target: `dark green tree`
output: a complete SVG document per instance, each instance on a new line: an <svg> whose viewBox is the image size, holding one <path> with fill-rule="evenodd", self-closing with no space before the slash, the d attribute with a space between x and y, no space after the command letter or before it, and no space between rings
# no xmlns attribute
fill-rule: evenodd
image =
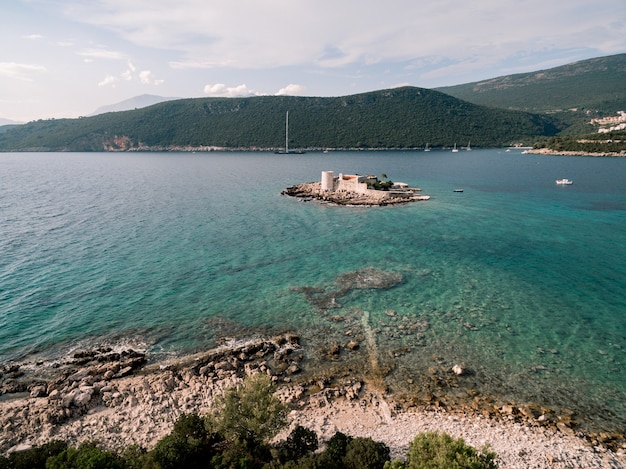
<svg viewBox="0 0 626 469"><path fill-rule="evenodd" d="M162 469L172 469L179 468L198 469L206 467L206 463L215 455L214 447L219 441L219 437L206 430L204 420L196 414L182 414L177 420L171 433L160 440L155 447L149 454L147 458L151 467Z"/></svg>
<svg viewBox="0 0 626 469"><path fill-rule="evenodd" d="M390 460L390 449L383 443L374 441L370 438L357 437L350 441L346 448L346 453L343 459L347 469L383 469L386 462Z"/></svg>
<svg viewBox="0 0 626 469"><path fill-rule="evenodd" d="M46 464L46 469L124 469L123 461L119 456L112 452L102 449L95 442L86 442L81 444L78 448L69 448L56 455L48 458Z"/></svg>
<svg viewBox="0 0 626 469"><path fill-rule="evenodd" d="M67 449L67 443L60 441L54 440L45 444L21 451L13 452L6 458L10 468L15 469L45 469L47 459L60 453ZM0 460L0 469L3 464Z"/></svg>
<svg viewBox="0 0 626 469"><path fill-rule="evenodd" d="M318 439L316 434L312 431L299 425L297 425L286 440L279 445L278 449L281 461L296 461L302 458L306 455L312 453L318 449Z"/></svg>
<svg viewBox="0 0 626 469"><path fill-rule="evenodd" d="M287 461L284 465L280 466L280 469L329 469L329 466L323 464L319 458L312 454L303 457L297 460L293 460Z"/></svg>
<svg viewBox="0 0 626 469"><path fill-rule="evenodd" d="M225 447L211 459L211 468L216 469L261 469L265 467L271 467L272 457L269 446L263 443L243 440L228 441Z"/></svg>
<svg viewBox="0 0 626 469"><path fill-rule="evenodd" d="M131 445L123 449L121 456L125 469L147 469L148 454L145 448L138 445Z"/></svg>
<svg viewBox="0 0 626 469"><path fill-rule="evenodd" d="M352 438L340 432L336 432L328 441L325 450L319 454L317 459L320 468L329 469L345 469L344 458L348 444L352 439Z"/></svg>

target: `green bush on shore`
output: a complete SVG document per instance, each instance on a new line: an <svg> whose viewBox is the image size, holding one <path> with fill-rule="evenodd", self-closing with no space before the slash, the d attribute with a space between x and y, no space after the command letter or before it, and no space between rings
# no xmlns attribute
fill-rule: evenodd
<svg viewBox="0 0 626 469"><path fill-rule="evenodd" d="M275 388L269 376L262 374L248 376L242 385L233 388L227 389L223 395L216 399L213 413L206 417L207 424L217 433L224 436L228 441L238 441L259 442L268 441L280 431L287 423L288 408L272 394Z"/></svg>
<svg viewBox="0 0 626 469"><path fill-rule="evenodd" d="M460 469L464 468L487 469L496 468L495 460L496 454L484 447L480 452L468 445L461 439L454 439L449 434L434 432L426 432L416 436L409 448L406 465L406 469Z"/></svg>

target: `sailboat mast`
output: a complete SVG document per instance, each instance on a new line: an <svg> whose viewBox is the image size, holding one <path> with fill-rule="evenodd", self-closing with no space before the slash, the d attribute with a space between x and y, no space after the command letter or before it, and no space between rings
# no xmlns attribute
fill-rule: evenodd
<svg viewBox="0 0 626 469"><path fill-rule="evenodd" d="M286 130L285 151L286 155L288 152L288 129L289 125L288 124L288 119L289 113L287 110L286 115Z"/></svg>

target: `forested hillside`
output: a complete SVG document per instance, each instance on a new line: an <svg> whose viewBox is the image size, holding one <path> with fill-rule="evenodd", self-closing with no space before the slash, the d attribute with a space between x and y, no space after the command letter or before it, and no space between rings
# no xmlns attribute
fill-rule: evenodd
<svg viewBox="0 0 626 469"><path fill-rule="evenodd" d="M626 131L615 131L608 133L599 133L576 136L550 137L546 141L540 142L534 145L534 150L543 149L562 154L572 153L597 156L626 156Z"/></svg>
<svg viewBox="0 0 626 469"><path fill-rule="evenodd" d="M611 56L589 59L541 71L504 76L471 83L439 88L437 90L463 100L477 104L506 109L513 109L531 112L553 112L575 110L595 111L605 114L614 114L618 111L626 109L626 53Z"/></svg>
<svg viewBox="0 0 626 469"><path fill-rule="evenodd" d="M548 116L541 116L518 111L493 109L468 103L436 91L410 87L405 87L334 98L273 96L241 98L207 98L185 99L160 103L146 108L74 119L41 120L12 128L0 134L0 151L79 151L192 149L202 147L217 147L229 149L271 149L283 147L285 139L285 114L289 110L289 148L422 148L428 143L433 147L467 144L471 139L472 146L492 147L519 143L532 144L540 137L555 136L561 129L557 121Z"/></svg>

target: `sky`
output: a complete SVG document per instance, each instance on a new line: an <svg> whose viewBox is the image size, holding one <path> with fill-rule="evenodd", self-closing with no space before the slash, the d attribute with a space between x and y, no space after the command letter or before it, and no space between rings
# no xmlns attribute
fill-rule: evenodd
<svg viewBox="0 0 626 469"><path fill-rule="evenodd" d="M626 0L463 0L48 0L4 0L0 6L0 118L24 122L41 119L87 116L101 107L145 94L182 98L266 95L341 96L407 85L428 88L468 83L505 75L542 70L590 58L626 52Z"/></svg>

